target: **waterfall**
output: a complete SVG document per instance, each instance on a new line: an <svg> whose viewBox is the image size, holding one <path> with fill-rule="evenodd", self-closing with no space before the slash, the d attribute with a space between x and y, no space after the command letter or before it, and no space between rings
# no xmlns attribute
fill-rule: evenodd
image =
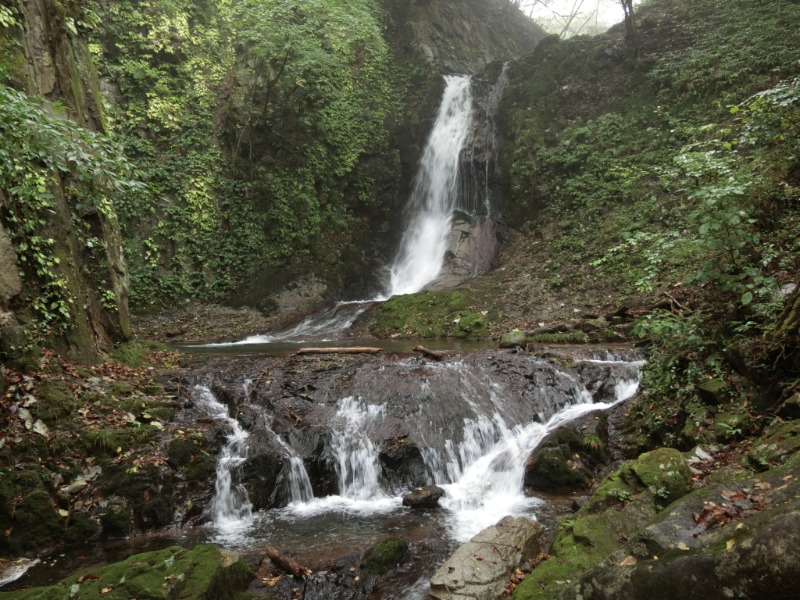
<svg viewBox="0 0 800 600"><path fill-rule="evenodd" d="M223 533L234 533L247 525L252 515L252 507L246 490L239 481L239 471L247 456L247 448L246 441L248 434L240 425L236 419L230 417L228 407L218 401L207 386L197 385L194 389L196 400L207 414L214 420L225 422L230 431L226 438L226 443L221 450L216 469L215 493L211 507L211 513L214 524Z"/></svg>
<svg viewBox="0 0 800 600"><path fill-rule="evenodd" d="M284 459L285 471L284 481L287 489L289 502L310 502L313 498L313 490L304 464L302 459L291 446L284 441L281 437L275 434L275 438L286 454Z"/></svg>
<svg viewBox="0 0 800 600"><path fill-rule="evenodd" d="M335 460L335 468L339 483L339 492L342 497L358 500L369 500L387 497L380 485L381 471L377 449L367 434L370 423L382 413L382 407L373 405L364 405L355 398L347 397L338 402L338 410L333 422L333 427L336 434L331 442L331 451Z"/></svg>
<svg viewBox="0 0 800 600"><path fill-rule="evenodd" d="M432 131L427 142L408 205L408 223L402 238L401 245L390 271L390 283L386 297L417 292L438 275L443 265L447 239L451 227L453 211L458 201L459 159L471 125L472 109L471 83L469 76L447 76L444 96Z"/></svg>

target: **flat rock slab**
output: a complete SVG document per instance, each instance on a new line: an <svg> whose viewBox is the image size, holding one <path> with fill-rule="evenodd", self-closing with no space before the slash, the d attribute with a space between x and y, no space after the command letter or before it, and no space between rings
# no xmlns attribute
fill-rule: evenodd
<svg viewBox="0 0 800 600"><path fill-rule="evenodd" d="M480 532L455 552L431 578L430 597L443 600L497 600L501 598L512 571L524 557L538 554L538 542L542 529L541 525L527 518L509 516L502 519L499 523Z"/></svg>

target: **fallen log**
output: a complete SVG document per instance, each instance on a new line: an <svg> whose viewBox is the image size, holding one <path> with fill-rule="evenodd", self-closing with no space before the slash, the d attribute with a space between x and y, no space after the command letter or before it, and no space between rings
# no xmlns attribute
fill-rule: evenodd
<svg viewBox="0 0 800 600"><path fill-rule="evenodd" d="M420 345L418 345L413 348L413 351L421 353L435 360L440 361L444 359L445 355L443 352L435 351Z"/></svg>
<svg viewBox="0 0 800 600"><path fill-rule="evenodd" d="M292 559L282 554L275 548L270 546L266 546L265 551L265 556L271 560L276 566L295 577L305 578L312 574L311 570L301 565Z"/></svg>
<svg viewBox="0 0 800 600"><path fill-rule="evenodd" d="M378 353L382 351L382 348L376 347L311 347L307 348L301 348L296 351L295 355L318 354L345 354Z"/></svg>

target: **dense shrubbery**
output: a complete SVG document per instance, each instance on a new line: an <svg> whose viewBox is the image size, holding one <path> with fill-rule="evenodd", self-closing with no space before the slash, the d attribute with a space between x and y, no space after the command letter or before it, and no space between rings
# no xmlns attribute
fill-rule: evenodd
<svg viewBox="0 0 800 600"><path fill-rule="evenodd" d="M514 139L507 154L513 197L510 210L536 215L549 242L558 272L543 271L542 276L592 284L623 302L638 294L642 304L654 304L667 293L674 308L685 315L656 314L639 324L637 332L655 342L636 418L648 440L644 444L688 445L702 438L724 411L729 411L728 431L720 424L717 438L745 430L739 419L749 420L747 399L761 394L761 408L777 405L796 377L787 358L786 336L776 336L784 298L780 287L795 282L799 265L800 213L800 92L799 31L787 30L784 23L800 19L800 4L781 2L768 12L756 0L701 0L690 2L649 1L639 11L643 47L637 58L617 31L595 39L549 40L514 68L518 78L509 100L508 134Z"/></svg>
<svg viewBox="0 0 800 600"><path fill-rule="evenodd" d="M120 92L112 111L114 128L149 184L148 192L125 197L119 204L132 276L132 303L137 309L185 298L213 299L230 292L256 270L265 271L296 260L330 258L339 249L323 243L355 225L354 212L376 202L375 181L359 168L361 158L387 152L384 123L393 97L389 76L389 54L381 33L381 17L374 2L258 0L208 4L184 0L171 0L154 3L124 2L108 4L95 50L103 55L101 64Z"/></svg>

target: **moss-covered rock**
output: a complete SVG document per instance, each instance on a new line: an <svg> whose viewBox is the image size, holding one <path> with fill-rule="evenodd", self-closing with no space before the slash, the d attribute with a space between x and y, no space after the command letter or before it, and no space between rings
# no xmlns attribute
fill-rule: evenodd
<svg viewBox="0 0 800 600"><path fill-rule="evenodd" d="M59 514L58 509L50 494L43 489L38 489L26 495L17 501L13 508L13 516L10 521L10 525L5 529L10 530L10 535L4 536L0 542L0 547L5 547L12 555L30 551L40 552L59 543L62 537L66 523L65 517Z"/></svg>
<svg viewBox="0 0 800 600"><path fill-rule="evenodd" d="M238 555L209 545L199 545L190 550L177 547L135 555L123 561L97 569L91 569L96 578L82 578L83 573L77 573L50 587L29 589L17 592L0 593L0 598L11 600L51 600L78 597L83 599L128 600L135 598L142 600L160 600L167 598L178 600L227 600L235 598L239 592L244 590L252 577L251 568Z"/></svg>
<svg viewBox="0 0 800 600"><path fill-rule="evenodd" d="M747 456L750 463L757 469L765 469L772 466L785 464L789 459L800 451L800 421L793 421L785 422L777 418L763 433L756 441Z"/></svg>
<svg viewBox="0 0 800 600"><path fill-rule="evenodd" d="M50 427L64 427L72 416L77 407L77 402L73 393L65 381L57 379L45 379L40 382L37 395L39 400L35 406L36 415Z"/></svg>
<svg viewBox="0 0 800 600"><path fill-rule="evenodd" d="M659 508L687 493L691 474L685 459L676 449L662 448L642 455L636 460L628 463L607 477L595 491L591 498L576 514L574 518L564 521L554 540L550 559L540 564L523 582L515 592L514 598L527 600L556 598L575 578L624 546L625 541L650 522L658 515Z"/></svg>
<svg viewBox="0 0 800 600"><path fill-rule="evenodd" d="M572 427L564 426L549 435L533 452L526 463L525 486L537 490L550 490L584 488L589 486L593 480L597 469L608 461L600 440L594 436L588 444Z"/></svg>
<svg viewBox="0 0 800 600"><path fill-rule="evenodd" d="M79 512L73 515L64 533L64 541L68 544L80 544L89 542L99 535L101 528L97 521L90 518L86 513Z"/></svg>
<svg viewBox="0 0 800 600"><path fill-rule="evenodd" d="M662 448L641 455L638 460L631 462L628 467L648 489L653 495L664 503L670 503L688 493L691 474L687 461L681 453L671 448Z"/></svg>
<svg viewBox="0 0 800 600"><path fill-rule="evenodd" d="M525 347L527 343L527 337L524 331L514 330L504 334L500 337L499 346L501 348L506 348Z"/></svg>
<svg viewBox="0 0 800 600"><path fill-rule="evenodd" d="M401 565L408 558L409 546L404 540L397 538L389 538L372 546L364 555L361 562L361 567L367 574L371 575L382 576Z"/></svg>
<svg viewBox="0 0 800 600"><path fill-rule="evenodd" d="M445 337L485 337L489 332L489 318L471 308L473 301L467 292L459 290L449 291L428 291L393 297L376 309L375 319L370 328L370 332L377 337L403 336L432 338Z"/></svg>

